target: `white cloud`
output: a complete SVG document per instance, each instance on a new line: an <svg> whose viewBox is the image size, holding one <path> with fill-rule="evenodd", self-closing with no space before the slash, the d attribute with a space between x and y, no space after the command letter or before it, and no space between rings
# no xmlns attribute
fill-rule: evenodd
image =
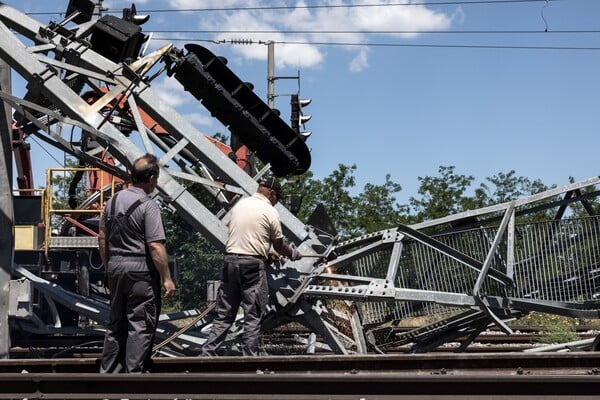
<svg viewBox="0 0 600 400"><path fill-rule="evenodd" d="M212 127L216 126L215 122L215 118L214 118L207 114L197 113L190 113L183 116L195 126ZM198 105L200 106L200 102Z"/></svg>
<svg viewBox="0 0 600 400"><path fill-rule="evenodd" d="M322 0L310 4L329 7L303 8L307 3L302 0L294 2L281 0L268 2L271 7L281 6L288 7L295 4L296 8L250 10L251 7L265 7L265 2L256 0L205 0L200 7L204 9L229 9L215 12L198 12L198 29L204 30L237 31L268 31L274 33L220 33L215 40L251 39L255 42L276 41L275 50L277 67L317 67L325 61L325 47L317 43L348 43L354 45L345 47L347 51L356 53L348 67L355 72L368 68L368 53L362 48L353 44L366 44L375 41L390 38L409 40L419 35L413 31L446 29L451 25L453 17L412 2L412 0L405 0L403 5L397 0L381 0L366 2L362 0ZM265 47L257 45L234 46L233 51L243 58L254 60L265 60L266 52ZM197 0L171 0L171 7L181 9L199 8ZM412 33L368 34L364 31L412 31ZM330 31L345 31L345 33L334 33ZM309 33L316 30L320 33ZM365 4L372 5L364 8Z"/></svg>
<svg viewBox="0 0 600 400"><path fill-rule="evenodd" d="M239 38L265 42L272 40L276 42L275 59L279 68L287 66L309 68L318 66L325 61L325 46L319 46L318 43L348 43L354 45L345 47L347 51L357 53L349 67L352 71L359 71L368 67L368 51L353 44L370 42L387 38L403 38L407 40L419 36L413 31L446 29L451 25L452 17L406 0L406 5L399 5L397 0L382 0L366 3L362 0L323 0L314 4L327 7L303 8L307 3L300 1L295 2L297 8L248 10L252 7L283 6L289 7L292 2L288 1L207 0L202 3L202 8L232 8L227 11L199 13L198 28L203 30L262 31L276 31L272 33L238 33ZM246 46L235 46L234 51L241 56L248 59L265 60L266 50L261 46L254 45ZM194 0L172 0L172 6L179 8L193 8L198 6ZM374 31L412 31L413 33L368 34L363 32ZM229 33L220 33L216 39L225 40L236 39ZM331 33L331 31L345 31L346 33ZM368 3L370 7L356 7ZM380 4L386 6L374 6Z"/></svg>
<svg viewBox="0 0 600 400"><path fill-rule="evenodd" d="M465 15L464 11L462 7L458 7L455 11L452 16L452 20L455 21L460 24L464 23L465 19Z"/></svg>
<svg viewBox="0 0 600 400"><path fill-rule="evenodd" d="M173 8L178 9L196 9L200 8L205 9L233 8L238 7L247 7L253 5L260 5L256 1L240 0L201 0L203 1L195 0L171 0L170 3Z"/></svg>
<svg viewBox="0 0 600 400"><path fill-rule="evenodd" d="M358 52L358 53L354 59L350 62L349 66L349 70L352 72L360 72L367 68L368 68L369 64L368 63L368 50L364 48Z"/></svg>
<svg viewBox="0 0 600 400"><path fill-rule="evenodd" d="M176 107L180 106L189 101L190 95L184 90L182 85L178 81L174 79L164 79L164 78L152 84L152 88L155 93L163 100L172 107L176 108Z"/></svg>
<svg viewBox="0 0 600 400"><path fill-rule="evenodd" d="M211 116L207 110L203 107L200 101L196 99L189 93L184 90L182 85L175 79L170 77L165 77L152 83L152 89L156 95L160 97L164 101L173 108L177 109L187 104L197 104L197 108L198 112L195 112L184 115L186 119L199 129L207 131L215 128L219 126L217 120Z"/></svg>
<svg viewBox="0 0 600 400"><path fill-rule="evenodd" d="M145 4L149 4L151 0L136 0L132 1L122 0L103 0L102 5L104 8L111 9L115 9L119 10L123 8L130 8L132 3L134 3L139 12L140 5Z"/></svg>

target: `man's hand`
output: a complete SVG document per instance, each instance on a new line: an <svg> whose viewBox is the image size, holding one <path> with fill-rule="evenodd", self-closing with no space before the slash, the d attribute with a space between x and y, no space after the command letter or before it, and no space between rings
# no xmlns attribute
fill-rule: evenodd
<svg viewBox="0 0 600 400"><path fill-rule="evenodd" d="M170 298L174 296L176 291L176 288L174 283L172 279L169 278L164 280L163 285L165 292L164 297L166 298Z"/></svg>
<svg viewBox="0 0 600 400"><path fill-rule="evenodd" d="M290 246L291 251L290 260L295 261L300 260L302 257L302 255L294 245Z"/></svg>
<svg viewBox="0 0 600 400"><path fill-rule="evenodd" d="M108 291L110 290L109 283L109 276L107 271L105 271L103 275L103 282L104 288Z"/></svg>

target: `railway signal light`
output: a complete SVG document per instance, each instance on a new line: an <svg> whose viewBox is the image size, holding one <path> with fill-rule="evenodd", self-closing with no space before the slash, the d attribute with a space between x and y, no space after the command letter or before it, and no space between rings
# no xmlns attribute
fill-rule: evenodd
<svg viewBox="0 0 600 400"><path fill-rule="evenodd" d="M77 24L81 24L87 22L91 20L94 12L95 6L94 1L90 0L70 0L67 9L66 14L69 18L73 13L78 13L72 17L72 21Z"/></svg>
<svg viewBox="0 0 600 400"><path fill-rule="evenodd" d="M143 34L138 22L134 22L135 16L129 12L128 17L131 21L116 17L112 15L106 15L99 19L94 26L90 41L93 50L116 63L137 58L140 52L142 44L149 38Z"/></svg>
<svg viewBox="0 0 600 400"><path fill-rule="evenodd" d="M132 4L130 8L123 8L123 14L122 18L123 20L131 22L137 25L141 25L145 23L149 20L150 15L138 15L136 9L135 4Z"/></svg>
<svg viewBox="0 0 600 400"><path fill-rule="evenodd" d="M291 96L291 126L294 131L304 140L305 140L311 135L311 131L301 131L301 127L304 128L304 124L310 120L312 116L303 114L303 108L308 106L313 101L310 99L300 99L296 93Z"/></svg>
<svg viewBox="0 0 600 400"><path fill-rule="evenodd" d="M214 54L203 46L192 44L186 44L187 55L177 49L171 52L165 60L168 66L168 75L174 77L195 97L224 125L247 147L266 163L270 163L272 172L279 176L305 173L310 166L310 152L303 140L298 140L298 134L280 118L279 113L271 108L254 93L252 84L241 80L227 65L227 60Z"/></svg>

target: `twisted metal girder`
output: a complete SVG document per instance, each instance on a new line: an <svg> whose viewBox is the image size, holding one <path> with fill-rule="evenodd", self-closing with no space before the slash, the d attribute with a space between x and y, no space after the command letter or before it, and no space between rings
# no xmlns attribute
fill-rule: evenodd
<svg viewBox="0 0 600 400"><path fill-rule="evenodd" d="M28 91L23 99L1 92L2 99L14 108L25 131L43 138L46 142L113 174L125 176L124 169L130 167L133 161L147 151L158 155L161 167L156 197L173 209L203 235L219 250L224 250L227 234L226 224L231 203L241 196L248 196L256 191L259 176L251 177L240 168L182 116L164 102L159 94L153 93L152 80L163 71L155 66L171 49L170 44L128 65L118 65L96 53L84 42L91 29L90 23L85 23L70 30L56 29L56 25L44 25L12 8L0 3L0 57L28 82ZM288 319L303 318L305 313L316 314L305 321L317 321L321 309L299 300L296 309L290 305L285 293L291 293L300 276L312 271L315 258L308 257L300 261L283 263L269 280L272 291L276 293L271 309ZM299 250L308 256L316 254L314 248L323 249L322 239L278 203L277 207L286 237L298 245ZM122 101L128 102L138 133L120 131L119 126L103 111L107 104ZM214 212L188 191L185 182L199 183L209 192L220 198L222 210ZM140 111L149 115L168 132L172 140L167 144L141 123ZM110 89L91 105L82 98L83 86L96 91L102 85ZM81 137L67 140L55 129L56 123L81 130ZM121 171L103 162L97 155L105 150L121 164ZM101 148L86 149L82 146L84 136L92 138ZM330 337L335 336L319 322L316 328L322 336ZM330 345L335 351L344 352L333 338ZM28 46L19 39L17 33L32 42Z"/></svg>

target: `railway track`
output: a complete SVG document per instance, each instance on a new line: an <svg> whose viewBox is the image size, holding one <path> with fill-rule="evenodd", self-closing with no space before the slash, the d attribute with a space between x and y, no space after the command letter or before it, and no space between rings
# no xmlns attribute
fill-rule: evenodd
<svg viewBox="0 0 600 400"><path fill-rule="evenodd" d="M93 338L80 338L78 342L71 339L54 338L54 341L45 340L37 342L31 340L27 343L18 343L18 347L13 347L10 352L10 358L14 359L33 358L98 358L102 350L103 341L101 336ZM493 330L484 332L477 337L471 345L464 349L465 353L502 352L509 352L522 351L545 345L540 343L542 335L539 327L514 327L515 333L509 335ZM269 343L266 353L270 355L281 355L302 354L304 347L299 345L292 335L306 333L303 331L292 331L274 340L272 336L268 336L264 343ZM578 340L594 339L598 334L597 327L588 327L582 326L577 330ZM433 351L438 352L454 352L459 344L448 343ZM386 353L410 353L410 346L402 346L394 349L388 349ZM290 351L296 347L301 347L296 351Z"/></svg>
<svg viewBox="0 0 600 400"><path fill-rule="evenodd" d="M451 345L428 354L408 354L406 349L398 349L397 353L381 355L340 356L325 354L307 356L275 355L263 357L193 357L155 358L152 373L140 375L98 375L100 347L94 341L82 342L72 348L57 343L55 348L20 348L11 350L11 359L0 361L0 399L275 399L433 399L437 400L462 399L471 400L514 399L600 399L600 352L574 352L526 353L522 351L535 347L541 335L537 329L519 329L517 334L507 335L492 331L480 335L465 353L454 353ZM592 339L598 332L583 329L577 332L581 339Z"/></svg>
<svg viewBox="0 0 600 400"><path fill-rule="evenodd" d="M423 354L340 356L205 357L156 358L153 373L137 375L103 375L97 373L98 359L44 359L0 360L0 399L237 399L445 399L568 399L600 399L600 354L595 352L559 353Z"/></svg>
<svg viewBox="0 0 600 400"><path fill-rule="evenodd" d="M68 375L36 375L28 378L16 377L2 389L1 397L11 391L6 398L39 399L251 399L365 399L425 399L506 400L510 399L547 400L569 399L586 400L598 399L600 392L597 377L584 376L564 377L521 376L517 377L469 376L401 376L389 374L374 373L359 375L324 374L315 375L303 374L271 375L241 374L193 374L183 375L163 374L143 375L133 377L80 374Z"/></svg>

